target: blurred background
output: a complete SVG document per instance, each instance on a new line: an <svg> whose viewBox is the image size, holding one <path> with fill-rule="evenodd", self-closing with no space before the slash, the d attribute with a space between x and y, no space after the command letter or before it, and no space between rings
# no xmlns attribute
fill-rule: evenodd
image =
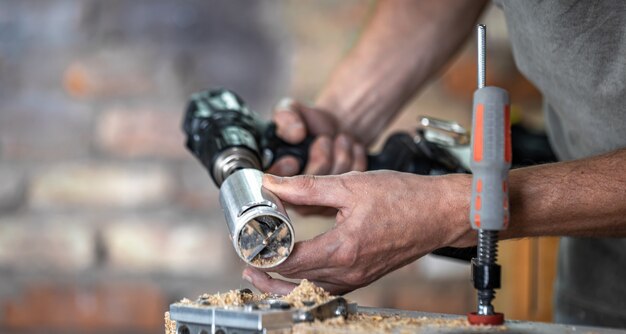
<svg viewBox="0 0 626 334"><path fill-rule="evenodd" d="M284 95L311 103L338 61L352 48L372 11L374 1L287 1L47 0L0 0L0 331L9 333L56 332L84 332L157 333L163 329L163 313L170 303L183 298L249 286L240 279L243 264L232 249L217 198L218 191L198 162L185 150L180 124L187 97L195 91L220 85L238 91L252 109L269 117L273 105ZM475 305L468 265L428 256L348 296L362 305L464 314ZM510 318L549 320L555 241L523 240L505 245L501 261L505 263L504 287L497 300ZM475 87L475 51L472 40L440 77L421 92L395 122L393 130L415 131L418 115L433 115L469 126L471 95ZM541 132L540 94L515 70L501 11L491 7L483 20L489 27L489 83L510 89L518 120ZM309 239L332 226L333 220L292 215L298 239Z"/></svg>

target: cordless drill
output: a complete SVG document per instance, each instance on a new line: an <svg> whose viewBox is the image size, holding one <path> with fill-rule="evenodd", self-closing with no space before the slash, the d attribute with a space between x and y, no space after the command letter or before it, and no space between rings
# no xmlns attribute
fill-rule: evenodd
<svg viewBox="0 0 626 334"><path fill-rule="evenodd" d="M220 188L220 203L225 215L233 245L239 257L247 263L257 267L268 268L282 263L291 253L294 243L294 231L290 220L280 200L273 194L262 187L262 171L272 164L275 155L289 154L301 160L303 166L306 162L306 152L295 145L288 145L276 136L274 124L263 120L245 106L241 98L234 93L224 89L216 89L193 94L188 105L183 124L183 128L187 136L187 146L209 172L216 185Z"/></svg>
<svg viewBox="0 0 626 334"><path fill-rule="evenodd" d="M276 125L261 118L246 106L240 97L233 92L225 89L214 89L193 94L187 107L182 128L187 136L187 147L205 167L220 190L220 203L226 219L233 245L240 258L248 264L256 267L269 268L276 266L286 260L293 248L295 236L292 224L281 202L277 197L262 186L262 173L279 158L288 155L296 158L299 162L301 169L306 165L309 147L314 137L309 136L296 146L285 142L276 135ZM368 170L387 169L424 175L466 172L451 154L418 134L414 136L402 132L391 135L386 141L380 153L367 156ZM475 248L443 248L432 252L438 255L469 261L476 253Z"/></svg>

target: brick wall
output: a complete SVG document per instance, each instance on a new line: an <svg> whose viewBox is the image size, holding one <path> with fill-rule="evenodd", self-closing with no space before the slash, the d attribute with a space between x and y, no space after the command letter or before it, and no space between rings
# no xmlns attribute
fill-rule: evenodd
<svg viewBox="0 0 626 334"><path fill-rule="evenodd" d="M180 126L182 111L189 93L207 87L224 86L238 91L254 109L266 114L282 94L311 100L333 66L357 38L360 25L371 10L370 2L0 0L0 332L160 332L163 312L170 302L204 292L216 292L246 286L239 277L242 267L228 240L226 227L217 203L217 192L208 175L184 148ZM349 295L364 305L463 313L473 304L467 267L429 259L408 266L368 287ZM424 108L417 110L413 106L403 124L414 124L415 115L434 106L444 112L464 105L442 102L444 90L426 92L420 99ZM296 228L299 239L311 237L327 229L332 221L296 217Z"/></svg>

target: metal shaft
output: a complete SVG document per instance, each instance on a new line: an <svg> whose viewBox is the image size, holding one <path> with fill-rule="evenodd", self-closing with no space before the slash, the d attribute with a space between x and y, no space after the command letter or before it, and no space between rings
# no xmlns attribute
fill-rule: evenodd
<svg viewBox="0 0 626 334"><path fill-rule="evenodd" d="M478 43L477 52L477 57L478 61L477 66L477 85L479 89L485 87L486 77L486 26L478 23L477 28L477 39Z"/></svg>
<svg viewBox="0 0 626 334"><path fill-rule="evenodd" d="M481 229L478 233L478 248L477 261L478 265L494 265L497 261L497 253L498 231ZM478 314L483 315L489 315L494 314L494 309L492 305L492 302L495 296L495 290L490 288L478 290Z"/></svg>

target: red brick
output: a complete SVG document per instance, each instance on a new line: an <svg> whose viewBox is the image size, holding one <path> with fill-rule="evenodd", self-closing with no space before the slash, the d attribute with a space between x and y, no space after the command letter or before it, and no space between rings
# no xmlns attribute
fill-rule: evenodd
<svg viewBox="0 0 626 334"><path fill-rule="evenodd" d="M69 216L42 217L34 216L27 216L27 218L19 218L11 216L6 216L0 219L0 267L21 271L40 271L44 270L48 272L61 271L72 271L84 269L94 264L95 256L93 231L76 218Z"/></svg>
<svg viewBox="0 0 626 334"><path fill-rule="evenodd" d="M94 286L81 287L69 284L57 285L41 282L26 287L21 297L6 301L2 304L3 322L2 326L10 330L56 330L68 331L137 330L157 332L163 325L163 313L167 306L161 291L155 286L149 283L100 283Z"/></svg>
<svg viewBox="0 0 626 334"><path fill-rule="evenodd" d="M191 158L191 154L187 152L184 146L185 140L181 127L183 105L171 108L177 112L164 112L158 108L129 108L119 107L104 111L97 121L95 142L100 149L114 156L129 157L141 157L150 156L174 158L184 157Z"/></svg>
<svg viewBox="0 0 626 334"><path fill-rule="evenodd" d="M0 106L0 157L5 161L15 160L38 161L46 161L84 157L88 155L91 141L91 126L92 110L89 106L52 96L37 93L33 96L19 100L8 106Z"/></svg>
<svg viewBox="0 0 626 334"><path fill-rule="evenodd" d="M222 217L213 218L218 222L211 224L208 216L206 222L189 222L189 219L175 218L170 222L159 219L152 220L143 218L120 220L108 223L102 233L104 245L110 266L116 270L146 272L174 272L178 274L212 275L224 272L230 263L237 263L235 252L229 239L226 225Z"/></svg>
<svg viewBox="0 0 626 334"><path fill-rule="evenodd" d="M87 163L61 164L41 170L32 178L29 199L30 206L35 209L48 209L74 207L87 208L110 208L114 207L125 208L150 207L167 203L174 191L175 183L169 172L164 168L155 164L137 164L129 165L99 164L92 162Z"/></svg>
<svg viewBox="0 0 626 334"><path fill-rule="evenodd" d="M63 87L68 94L76 98L99 99L126 97L133 97L153 92L157 89L154 79L154 73L149 69L148 60L152 58L147 51L139 49L114 48L92 53L88 56L75 60L65 68L62 80Z"/></svg>

